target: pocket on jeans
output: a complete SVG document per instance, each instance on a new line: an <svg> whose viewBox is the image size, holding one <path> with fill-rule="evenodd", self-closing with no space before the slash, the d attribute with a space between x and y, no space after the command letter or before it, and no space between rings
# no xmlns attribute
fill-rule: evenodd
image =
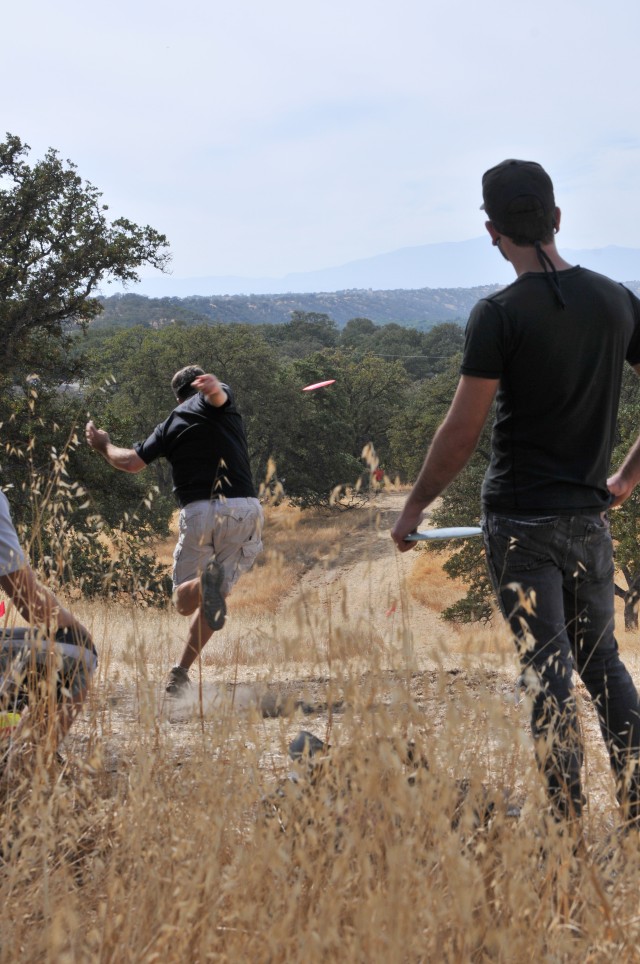
<svg viewBox="0 0 640 964"><path fill-rule="evenodd" d="M497 521L499 526L500 523L506 523L510 529L517 528L526 531L530 531L555 528L557 524L557 516L527 517L518 517L514 518L505 516L501 516Z"/></svg>
<svg viewBox="0 0 640 964"><path fill-rule="evenodd" d="M549 544L557 526L557 517L553 516L530 518L517 518L492 516L489 528L489 548L492 564L499 570L516 573L537 569L546 564L550 559Z"/></svg>
<svg viewBox="0 0 640 964"><path fill-rule="evenodd" d="M604 579L613 578L614 569L613 556L613 546L608 519L602 519L589 520L585 527L582 544L582 560L587 578Z"/></svg>

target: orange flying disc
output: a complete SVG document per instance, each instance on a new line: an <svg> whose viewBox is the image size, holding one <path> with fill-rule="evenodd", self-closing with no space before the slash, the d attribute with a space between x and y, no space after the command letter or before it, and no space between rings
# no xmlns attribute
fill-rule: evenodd
<svg viewBox="0 0 640 964"><path fill-rule="evenodd" d="M301 390L305 391L310 391L331 385L335 383L335 379L330 379L316 383L306 386Z"/></svg>

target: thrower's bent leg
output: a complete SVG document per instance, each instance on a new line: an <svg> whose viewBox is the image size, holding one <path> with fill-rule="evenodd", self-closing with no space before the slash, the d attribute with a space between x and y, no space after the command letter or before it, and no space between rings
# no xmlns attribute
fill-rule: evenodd
<svg viewBox="0 0 640 964"><path fill-rule="evenodd" d="M192 616L186 642L178 667L186 672L191 667L214 632L224 624L226 610L225 599L240 576L250 568L262 547L261 538L263 510L256 498L239 498L192 504L181 511L179 527L180 533L174 556L173 580L174 584L173 601L180 615ZM205 609L209 616L209 623L204 614Z"/></svg>
<svg viewBox="0 0 640 964"><path fill-rule="evenodd" d="M195 577L176 587L173 596L173 600L177 610L181 615L192 616L187 637L182 655L177 665L186 671L191 667L212 635L214 631L205 618L202 605L202 577Z"/></svg>
<svg viewBox="0 0 640 964"><path fill-rule="evenodd" d="M184 670L188 670L193 664L199 656L203 648L213 634L213 631L206 621L201 609L199 607L191 621L187 638L183 652L178 665Z"/></svg>
<svg viewBox="0 0 640 964"><path fill-rule="evenodd" d="M201 593L200 578L196 577L185 582L177 586L173 593L173 601L178 614L187 616L192 615L199 608L201 601Z"/></svg>

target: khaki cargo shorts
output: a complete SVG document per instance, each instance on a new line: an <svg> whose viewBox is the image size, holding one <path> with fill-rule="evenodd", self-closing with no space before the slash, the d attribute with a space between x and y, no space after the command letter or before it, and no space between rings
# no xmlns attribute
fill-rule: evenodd
<svg viewBox="0 0 640 964"><path fill-rule="evenodd" d="M183 583L200 575L213 554L223 569L224 575L221 591L225 597L241 575L250 569L262 547L261 537L264 518L262 507L256 498L231 498L225 499L196 501L187 505L179 513L179 538L174 552L173 585L174 590Z"/></svg>

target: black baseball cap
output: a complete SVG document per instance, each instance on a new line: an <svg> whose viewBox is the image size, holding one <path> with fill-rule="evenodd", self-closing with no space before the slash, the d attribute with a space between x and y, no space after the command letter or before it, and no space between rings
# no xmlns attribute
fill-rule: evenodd
<svg viewBox="0 0 640 964"><path fill-rule="evenodd" d="M508 159L486 171L482 179L483 204L481 207L498 228L508 235L510 226L517 229L524 215L527 219L538 218L546 221L554 212L556 207L552 181L541 165L535 162L515 159Z"/></svg>

